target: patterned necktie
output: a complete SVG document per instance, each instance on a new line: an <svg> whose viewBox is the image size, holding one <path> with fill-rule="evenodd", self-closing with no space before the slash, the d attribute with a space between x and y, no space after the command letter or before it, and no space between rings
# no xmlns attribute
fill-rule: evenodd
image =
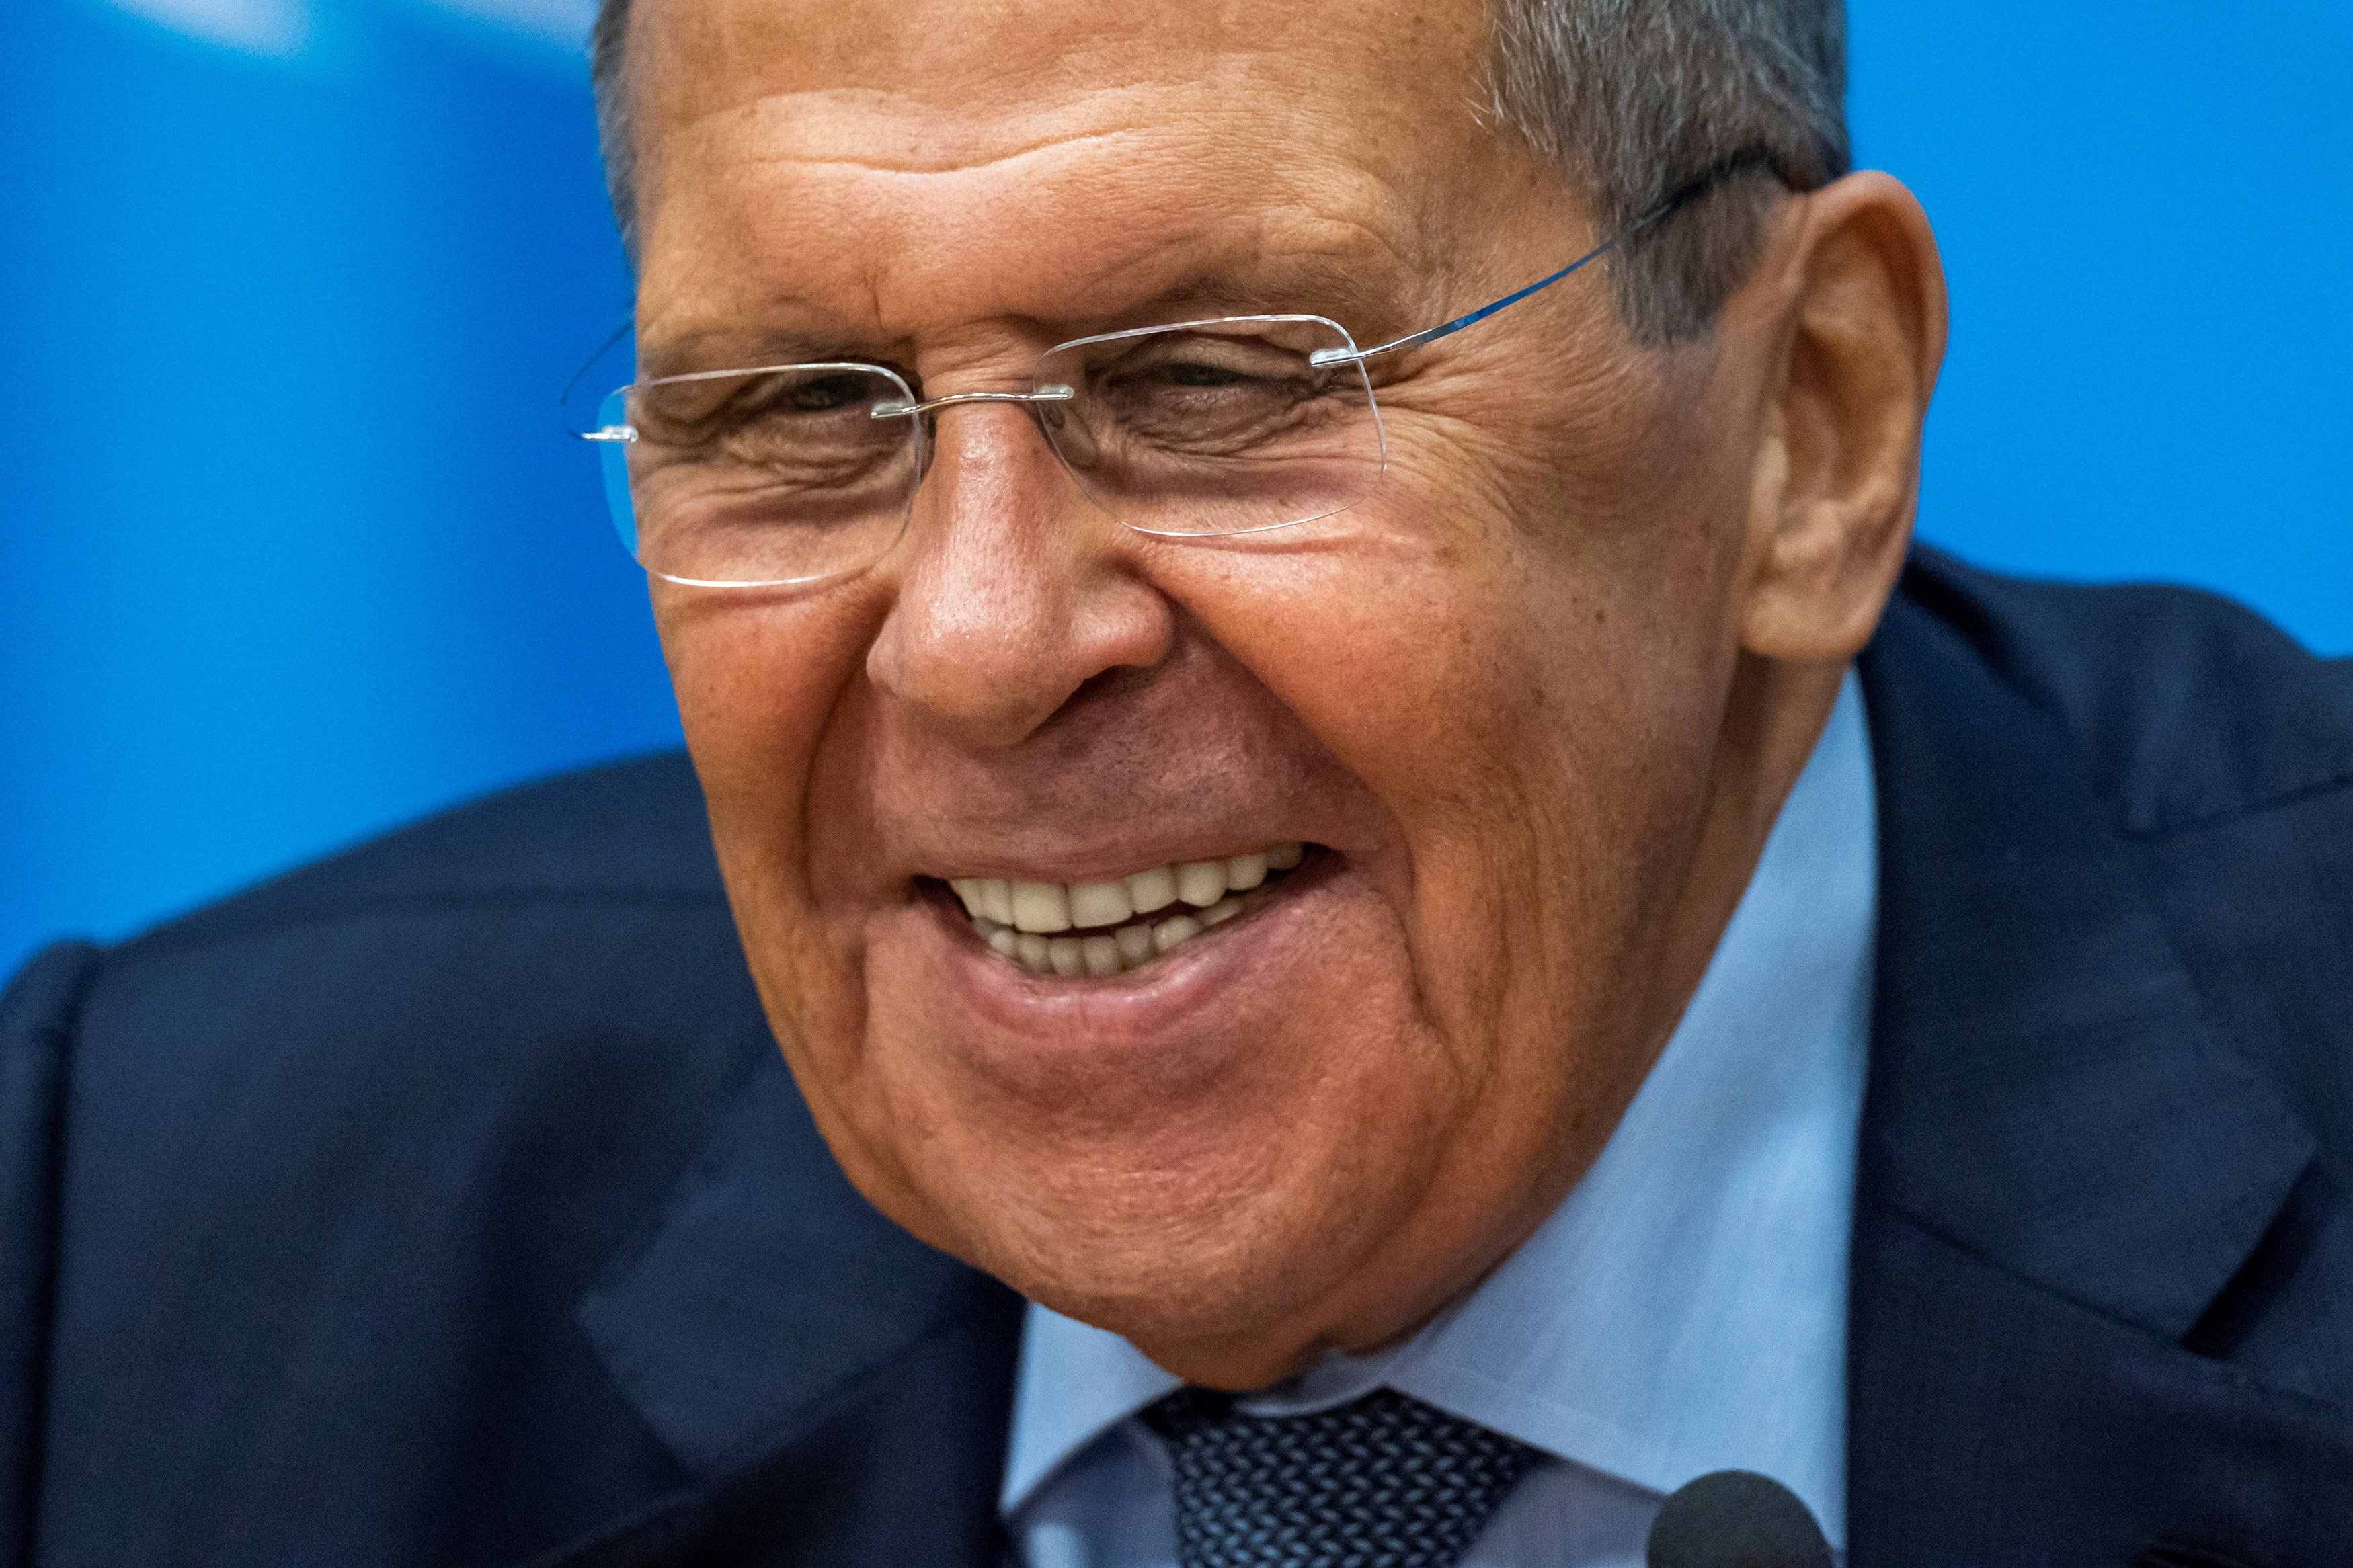
<svg viewBox="0 0 2353 1568"><path fill-rule="evenodd" d="M1165 1439L1174 1465L1180 1568L1450 1568L1539 1454L1522 1444L1387 1388L1347 1404L1313 1415L1261 1418L1239 1411L1229 1395L1187 1387L1146 1410L1144 1420Z"/></svg>

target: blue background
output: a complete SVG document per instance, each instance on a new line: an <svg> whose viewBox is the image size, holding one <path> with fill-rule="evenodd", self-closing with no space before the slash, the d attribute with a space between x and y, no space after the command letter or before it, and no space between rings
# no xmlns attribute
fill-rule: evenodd
<svg viewBox="0 0 2353 1568"><path fill-rule="evenodd" d="M0 61L0 350L6 412L0 560L0 971L56 933L114 935L446 803L540 773L675 742L677 726L636 573L608 535L589 458L557 428L554 393L625 310L628 288L604 205L578 39L583 0L15 0ZM2353 434L2347 257L2353 241L2353 6L2316 0L2228 8L2151 0L1994 0L1967 7L1859 0L1853 14L1853 115L1861 160L1907 179L1937 221L1955 293L1955 343L1931 428L1923 532L1988 563L2074 577L2150 576L2213 585L2252 603L2324 651L2353 652Z"/></svg>

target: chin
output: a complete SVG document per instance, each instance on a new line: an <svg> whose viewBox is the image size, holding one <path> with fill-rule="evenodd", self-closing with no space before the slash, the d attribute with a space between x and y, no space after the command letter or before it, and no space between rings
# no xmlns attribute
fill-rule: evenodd
<svg viewBox="0 0 2353 1568"><path fill-rule="evenodd" d="M1008 960L954 898L919 898L875 913L864 922L862 1026L856 1047L794 1063L851 1179L893 1219L1042 1304L1150 1347L1277 1339L1341 1289L1408 1223L1436 1178L1462 1105L1454 1060L1419 1017L1400 927L1384 902L1336 857L1309 858L1282 886L1144 966L1103 975L1042 973Z"/></svg>

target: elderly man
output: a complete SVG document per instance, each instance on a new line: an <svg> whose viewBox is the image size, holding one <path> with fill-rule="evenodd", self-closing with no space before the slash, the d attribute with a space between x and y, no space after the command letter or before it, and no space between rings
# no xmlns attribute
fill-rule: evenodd
<svg viewBox="0 0 2353 1568"><path fill-rule="evenodd" d="M1847 171L1836 0L1514 0L1113 8L1062 0L607 0L596 50L608 167L639 271L635 378L586 428L651 591L691 753L591 773L469 808L108 952L69 945L36 961L0 1011L9 1563L1592 1565L1639 1563L1662 1498L1705 1471L1774 1477L1851 1563L2323 1563L2353 1552L2353 677L2211 599L2007 584L1908 547L1923 424L1947 325L1928 223L1894 180Z"/></svg>

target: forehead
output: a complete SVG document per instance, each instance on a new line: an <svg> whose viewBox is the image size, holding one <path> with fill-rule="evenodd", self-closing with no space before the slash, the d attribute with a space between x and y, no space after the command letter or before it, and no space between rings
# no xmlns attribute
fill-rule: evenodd
<svg viewBox="0 0 2353 1568"><path fill-rule="evenodd" d="M1091 321L1193 292L1351 289L1377 295L1382 279L1421 268L1467 167L1500 153L1474 111L1487 33L1476 1L1439 0L1426 8L1366 0L1289 5L1073 4L1067 0L639 0L628 46L639 173L642 327L674 342L727 331L738 322L892 338L983 323Z"/></svg>

